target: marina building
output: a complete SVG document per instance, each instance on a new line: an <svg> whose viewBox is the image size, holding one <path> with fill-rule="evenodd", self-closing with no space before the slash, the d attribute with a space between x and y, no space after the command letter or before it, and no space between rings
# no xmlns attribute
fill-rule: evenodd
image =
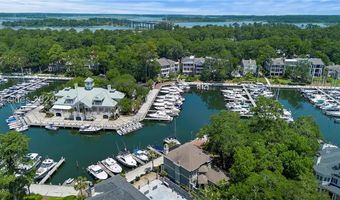
<svg viewBox="0 0 340 200"><path fill-rule="evenodd" d="M203 66L205 62L205 58L199 57L201 58L197 58L194 56L190 56L188 57L184 57L181 59L181 63L182 69L183 74L187 75L200 74L203 69Z"/></svg>
<svg viewBox="0 0 340 200"><path fill-rule="evenodd" d="M57 99L51 109L55 116L59 117L68 118L72 118L76 120L92 120L95 118L102 118L106 119L113 115L117 115L119 111L118 106L118 102L125 97L125 94L114 89L109 84L106 89L104 88L98 88L94 87L94 80L91 78L87 78L85 81L85 87L79 87L76 83L74 88L67 87L55 94L55 96Z"/></svg>
<svg viewBox="0 0 340 200"><path fill-rule="evenodd" d="M319 155L314 166L313 167L316 177L319 182L321 190L325 190L329 192L332 196L332 199L340 199L340 149L335 147L327 147L320 150Z"/></svg>
<svg viewBox="0 0 340 200"><path fill-rule="evenodd" d="M257 73L257 69L256 60L249 59L249 60L242 59L241 63L242 75L246 75L248 73L255 74Z"/></svg>
<svg viewBox="0 0 340 200"><path fill-rule="evenodd" d="M184 185L191 189L194 189L199 187L203 187L208 184L216 184L222 180L228 180L228 177L222 171L211 166L211 162L212 160L209 155L205 153L202 149L192 143L186 143L169 152L164 158L164 164L163 168L167 173L169 178L176 183L180 185Z"/></svg>
<svg viewBox="0 0 340 200"><path fill-rule="evenodd" d="M305 62L309 65L310 69L310 75L318 77L322 76L325 65L321 59L319 58L296 58L292 59L282 58L273 58L268 62L266 62L265 67L268 72L269 72L270 76L280 76L284 75L285 71L288 67L296 67L300 64Z"/></svg>
<svg viewBox="0 0 340 200"><path fill-rule="evenodd" d="M159 58L161 59L157 59L157 61L159 64L161 68L161 70L160 75L164 77L168 77L170 73L176 73L180 72L179 62L174 61L170 59L164 58Z"/></svg>
<svg viewBox="0 0 340 200"><path fill-rule="evenodd" d="M327 66L326 68L328 76L331 77L335 79L340 79L340 65L330 65L332 66Z"/></svg>
<svg viewBox="0 0 340 200"><path fill-rule="evenodd" d="M148 200L148 198L142 193L128 182L120 175L115 175L115 176L96 184L93 188L89 189L92 191L90 191L91 197L87 198L89 200Z"/></svg>

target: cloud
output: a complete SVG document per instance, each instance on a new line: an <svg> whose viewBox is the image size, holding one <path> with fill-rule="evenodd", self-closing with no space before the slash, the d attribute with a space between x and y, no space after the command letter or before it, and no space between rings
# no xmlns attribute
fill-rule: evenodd
<svg viewBox="0 0 340 200"><path fill-rule="evenodd" d="M39 0L0 0L0 12L38 12L42 13L46 12L51 13L101 13L124 14L186 14L209 15L274 15L297 14L313 14L317 15L334 14L340 14L340 3L336 0L124 0Z"/></svg>

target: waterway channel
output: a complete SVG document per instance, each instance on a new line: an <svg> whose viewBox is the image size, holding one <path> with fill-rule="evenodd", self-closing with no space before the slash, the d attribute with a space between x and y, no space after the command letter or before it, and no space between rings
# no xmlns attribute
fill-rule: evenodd
<svg viewBox="0 0 340 200"><path fill-rule="evenodd" d="M79 135L76 130L62 129L56 132L50 132L42 128L31 128L25 133L30 139L30 143L29 147L31 152L36 152L40 154L44 157L48 156L56 160L63 156L66 158L66 162L52 178L51 183L56 184L61 183L69 177L85 176L90 178L85 170L86 167L110 156L117 154L119 150L126 148L132 150L137 147L145 148L148 144L161 144L163 139L166 137L174 135L175 131L174 122L168 123L146 122L144 128L131 134L124 136L120 136L112 132L107 132L94 136L89 136ZM181 114L176 120L176 136L182 143L194 139L199 129L208 123L211 116L224 109L224 102L220 90L198 91L193 88L190 92L183 94L186 99ZM309 115L314 117L320 128L325 140L340 146L340 124L336 124L329 118L324 115L312 105L302 97L298 91L290 90L280 90L278 100L288 109L292 111L294 118L304 115ZM4 133L8 131L8 127L4 120L12 113L13 106L7 105L0 110L0 132Z"/></svg>

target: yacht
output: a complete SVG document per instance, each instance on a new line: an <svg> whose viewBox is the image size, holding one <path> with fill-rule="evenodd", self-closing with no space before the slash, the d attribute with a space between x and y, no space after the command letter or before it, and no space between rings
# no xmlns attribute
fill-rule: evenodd
<svg viewBox="0 0 340 200"><path fill-rule="evenodd" d="M124 165L124 166L129 167L136 167L137 165L137 163L135 159L134 160L130 152L126 151L124 152L119 153L116 157L117 161L118 161Z"/></svg>
<svg viewBox="0 0 340 200"><path fill-rule="evenodd" d="M27 131L29 127L26 125L19 127L15 129L17 132L22 132Z"/></svg>
<svg viewBox="0 0 340 200"><path fill-rule="evenodd" d="M30 153L26 155L24 159L25 159L26 163L24 164L19 164L18 168L21 170L28 171L36 167L40 164L41 160L41 156L37 153Z"/></svg>
<svg viewBox="0 0 340 200"><path fill-rule="evenodd" d="M110 171L116 174L120 173L122 172L122 168L114 159L109 157L109 158L106 159L101 161L102 164Z"/></svg>
<svg viewBox="0 0 340 200"><path fill-rule="evenodd" d="M83 125L85 126L81 126L79 130L79 132L87 133L91 133L100 131L101 129L102 128L92 126L90 125Z"/></svg>
<svg viewBox="0 0 340 200"><path fill-rule="evenodd" d="M41 165L36 172L35 179L40 179L44 177L57 163L52 159L47 158L47 159L44 160Z"/></svg>
<svg viewBox="0 0 340 200"><path fill-rule="evenodd" d="M162 141L166 144L171 144L172 143L177 145L181 145L181 143L174 137L170 137L166 138Z"/></svg>
<svg viewBox="0 0 340 200"><path fill-rule="evenodd" d="M140 150L138 149L134 151L133 155L139 159L145 162L147 162L149 160L148 153L146 150Z"/></svg>
<svg viewBox="0 0 340 200"><path fill-rule="evenodd" d="M49 124L44 127L49 130L55 131L59 129L59 127L55 126L54 123L47 123Z"/></svg>
<svg viewBox="0 0 340 200"><path fill-rule="evenodd" d="M154 113L148 114L148 116L154 118L158 119L162 119L170 121L173 119L172 117L168 115L163 111L157 111Z"/></svg>
<svg viewBox="0 0 340 200"><path fill-rule="evenodd" d="M108 178L108 174L104 171L103 170L99 165L91 165L87 167L87 171L96 179L101 180L106 180Z"/></svg>
<svg viewBox="0 0 340 200"><path fill-rule="evenodd" d="M64 183L66 184L64 185L69 185L73 183L75 179L73 178L68 178Z"/></svg>
<svg viewBox="0 0 340 200"><path fill-rule="evenodd" d="M340 117L340 110L336 111L326 111L326 115L328 115L334 117Z"/></svg>

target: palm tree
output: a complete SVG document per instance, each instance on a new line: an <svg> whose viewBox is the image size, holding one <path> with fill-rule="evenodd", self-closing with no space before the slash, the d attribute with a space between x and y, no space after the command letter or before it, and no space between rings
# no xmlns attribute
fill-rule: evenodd
<svg viewBox="0 0 340 200"><path fill-rule="evenodd" d="M88 187L88 183L86 178L81 176L80 176L78 177L77 177L74 187L75 190L80 192L80 196L83 197L85 196L83 192L84 192L84 190Z"/></svg>

